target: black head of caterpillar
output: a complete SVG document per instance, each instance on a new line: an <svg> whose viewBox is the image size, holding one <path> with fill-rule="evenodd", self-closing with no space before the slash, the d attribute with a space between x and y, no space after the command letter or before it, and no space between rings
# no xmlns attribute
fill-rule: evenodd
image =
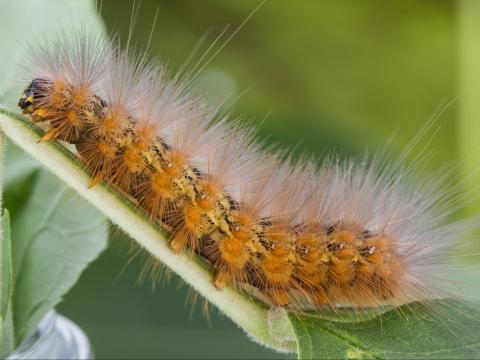
<svg viewBox="0 0 480 360"><path fill-rule="evenodd" d="M61 81L53 81L40 78L35 78L23 92L18 103L24 114L31 115L33 121L39 123L48 122L49 132L44 136L43 140L48 140L52 138L72 143L78 142L81 132L81 128L85 125L83 121L88 117L101 117L104 109L106 105L105 101L96 96L85 96L85 99L78 101L83 96L79 96L72 85L67 82ZM77 100L70 101L69 99L75 99L76 96Z"/></svg>
<svg viewBox="0 0 480 360"><path fill-rule="evenodd" d="M37 103L39 99L42 95L42 90L43 84L47 81L42 79L33 79L29 86L23 92L17 105L22 109L24 114L32 114L36 108L35 104Z"/></svg>
<svg viewBox="0 0 480 360"><path fill-rule="evenodd" d="M171 249L177 252L187 249L200 255L211 265L215 273L214 283L219 290L226 285L255 287L275 306L303 306L306 302L315 306L346 304L359 307L378 307L384 304L398 304L434 296L437 291L433 281L436 269L443 264L446 251L464 231L463 224L444 224L449 214L435 211L433 206L450 200L427 181L412 185L398 162L388 166L374 161L367 165L362 161L326 162L319 168L310 161L283 161L281 155L266 152L253 139L253 132L230 123L200 97L191 94L183 81L167 77L162 65L145 62L117 49L103 51L111 55L103 72L95 68L92 54L78 60L64 49L62 55L72 63L80 62L85 66L55 69L52 63L43 71L41 65L19 101L19 106L47 131L42 140L61 140L74 144L92 176L91 187L104 179L127 196L154 221L160 222L172 232ZM55 47L47 47L37 52L55 58ZM91 68L94 74L73 74L76 68ZM89 49L101 47L84 39ZM81 77L95 78L95 86ZM44 65L46 59L41 58L37 64Z"/></svg>

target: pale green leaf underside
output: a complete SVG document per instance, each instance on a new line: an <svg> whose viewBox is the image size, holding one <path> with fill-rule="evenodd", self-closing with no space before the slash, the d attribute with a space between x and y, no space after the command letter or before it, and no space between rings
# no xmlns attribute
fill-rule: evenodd
<svg viewBox="0 0 480 360"><path fill-rule="evenodd" d="M43 316L60 301L62 297L77 281L82 271L106 248L108 237L108 226L102 215L77 198L70 190L63 186L50 174L42 173L37 180L32 193L26 205L12 222L12 232L15 296L14 306L16 337L19 341L32 333Z"/></svg>

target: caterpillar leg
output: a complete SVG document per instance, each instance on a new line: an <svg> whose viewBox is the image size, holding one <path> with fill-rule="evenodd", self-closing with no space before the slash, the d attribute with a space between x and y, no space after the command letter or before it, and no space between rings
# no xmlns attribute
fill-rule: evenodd
<svg viewBox="0 0 480 360"><path fill-rule="evenodd" d="M176 253L180 253L188 247L192 251L196 249L197 243L197 238L195 234L184 226L179 231L175 232L169 244L172 251Z"/></svg>
<svg viewBox="0 0 480 360"><path fill-rule="evenodd" d="M287 290L283 289L271 289L268 293L269 296L275 306L286 306L290 304L290 298L288 293Z"/></svg>
<svg viewBox="0 0 480 360"><path fill-rule="evenodd" d="M100 183L103 180L104 176L104 171L100 171L95 174L95 175L89 182L88 187L89 189L94 187Z"/></svg>
<svg viewBox="0 0 480 360"><path fill-rule="evenodd" d="M186 244L186 243L185 239L179 238L178 237L173 239L172 239L169 244L170 247L172 251L176 253L180 253L184 248Z"/></svg>
<svg viewBox="0 0 480 360"><path fill-rule="evenodd" d="M223 290L223 288L231 282L231 279L228 273L223 271L219 271L216 275L213 281L213 283L217 290Z"/></svg>
<svg viewBox="0 0 480 360"><path fill-rule="evenodd" d="M53 140L57 138L58 137L58 133L57 128L52 128L43 136L42 137L38 142L45 142Z"/></svg>

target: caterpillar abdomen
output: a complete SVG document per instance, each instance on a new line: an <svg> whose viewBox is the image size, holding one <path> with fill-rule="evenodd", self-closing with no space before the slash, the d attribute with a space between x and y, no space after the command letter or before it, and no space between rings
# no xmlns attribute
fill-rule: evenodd
<svg viewBox="0 0 480 360"><path fill-rule="evenodd" d="M398 304L434 296L437 289L429 279L435 266L442 263L445 245L451 245L457 233L450 231L456 225L443 225L446 215L435 211L434 206L446 201L426 185L410 185L396 165L363 164L326 162L319 170L312 161L292 162L271 151L265 151L253 140L254 133L222 118L215 109L188 91L189 85L181 81L168 79L162 66L136 58L105 43L76 35L60 44L51 44L34 51L33 79L20 99L19 106L47 131L42 140L61 140L75 145L81 158L92 174L91 187L103 180L133 200L151 219L164 225L171 233L170 248L177 253L187 249L200 255L211 265L215 273L214 283L219 290L226 285L255 287L275 305L303 307L310 303L316 306L341 304L376 307L386 304Z"/></svg>

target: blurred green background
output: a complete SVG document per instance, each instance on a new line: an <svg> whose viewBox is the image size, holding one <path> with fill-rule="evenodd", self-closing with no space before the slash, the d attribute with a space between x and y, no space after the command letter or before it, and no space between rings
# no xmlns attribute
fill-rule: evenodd
<svg viewBox="0 0 480 360"><path fill-rule="evenodd" d="M478 80L476 40L480 38L474 15L480 15L477 1L406 0L388 1L375 0L311 1L271 0L262 5L250 20L200 74L198 87L215 101L228 94L230 99L237 99L233 106L235 114L260 126L260 136L294 147L299 152L308 151L320 157L332 149L343 155L359 154L366 149L374 151L393 135L392 152L398 155L438 108L454 100L443 112L422 143L429 143L427 151L436 153L425 170L431 171L450 162L463 164L459 179L478 167L477 124L478 105L474 95ZM292 357L278 354L253 343L232 323L213 310L210 326L197 306L190 317L190 306L185 304L187 288L179 289L175 276L170 283L153 291L150 282L137 282L142 266L142 258L137 258L126 266L129 259L121 235L116 234L110 247L89 267L58 309L79 324L90 337L98 358L265 358ZM144 0L137 3L137 13L132 41L142 47L147 41L158 8L158 20L153 32L151 53L169 64L173 70L180 68L202 36L206 37L194 59L198 59L227 24L231 24L224 39L259 5L259 1L191 0L164 1ZM119 32L123 43L127 40L132 9L132 1L102 0L101 14L110 33Z"/></svg>

